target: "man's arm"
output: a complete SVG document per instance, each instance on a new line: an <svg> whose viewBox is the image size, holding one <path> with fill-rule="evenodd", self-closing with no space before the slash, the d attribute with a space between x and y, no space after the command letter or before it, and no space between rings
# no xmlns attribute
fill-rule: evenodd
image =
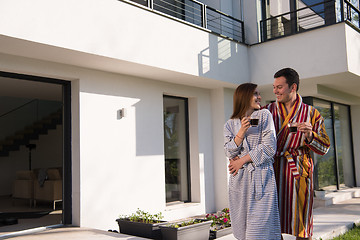
<svg viewBox="0 0 360 240"><path fill-rule="evenodd" d="M306 145L317 154L323 155L327 153L330 147L330 140L326 132L325 127L324 120L322 116L320 114L318 110L311 106L312 115L311 117L312 131L309 133L305 133L305 138L306 136L305 143Z"/></svg>

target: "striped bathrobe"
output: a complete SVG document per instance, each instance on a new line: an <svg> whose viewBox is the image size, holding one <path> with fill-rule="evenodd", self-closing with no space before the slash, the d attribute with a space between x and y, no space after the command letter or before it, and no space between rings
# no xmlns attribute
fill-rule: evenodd
<svg viewBox="0 0 360 240"><path fill-rule="evenodd" d="M313 161L310 155L311 150L320 155L326 154L330 146L329 138L325 130L324 120L317 109L311 106L304 104L300 95L297 95L296 101L290 113L288 115L285 106L281 103L275 102L265 106L272 114L277 135L277 149L274 166L279 196L279 204L281 224L281 232L304 238L312 237L313 223L313 217L312 213L313 207ZM305 140L304 134L299 132L290 134L287 125L290 122L310 122L313 127L313 139L310 143Z"/></svg>
<svg viewBox="0 0 360 240"><path fill-rule="evenodd" d="M281 239L280 224L276 184L273 166L274 161L273 157L276 151L276 143L275 130L271 113L266 109L253 112L252 117L258 116L259 120L259 125L255 127L250 127L247 131L243 141L238 147L234 141L234 139L240 128L241 124L240 119L232 119L228 120L224 127L224 147L226 156L231 159L237 156L241 157L249 154L253 162L245 164L243 168L239 170L238 174L234 176L230 174L229 185L229 204L232 227L234 236L240 240L277 240Z"/></svg>

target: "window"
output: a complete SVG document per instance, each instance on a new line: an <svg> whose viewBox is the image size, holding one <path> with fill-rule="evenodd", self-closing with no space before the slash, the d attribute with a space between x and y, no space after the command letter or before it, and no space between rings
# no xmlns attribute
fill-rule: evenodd
<svg viewBox="0 0 360 240"><path fill-rule="evenodd" d="M338 104L333 104L334 112L335 135L336 141L336 152L338 164L339 174L339 181L340 187L344 186L348 186L352 187L355 186L354 175L353 168L354 170L352 151L351 131L350 124L349 107L344 105Z"/></svg>
<svg viewBox="0 0 360 240"><path fill-rule="evenodd" d="M331 104L328 102L316 99L315 98L313 104L316 109L317 108L324 119L325 124L325 128L330 140L331 145L329 150L327 154L323 155L314 154L314 159L313 157L315 168L315 189L318 189L331 186L337 186L337 176L335 154L335 144L333 140L334 138L334 133L332 125L333 119L331 112Z"/></svg>
<svg viewBox="0 0 360 240"><path fill-rule="evenodd" d="M335 24L338 21L342 21L337 17L341 18L340 5L339 7L340 2L333 0L262 0L262 22L261 20L262 28L263 40L289 35L305 31L327 25Z"/></svg>
<svg viewBox="0 0 360 240"><path fill-rule="evenodd" d="M315 167L314 172L314 184L315 189L325 188L331 190L339 189L345 187L351 187L355 186L354 169L353 147L351 131L350 110L349 106L323 100L311 98L304 98L304 102L314 106L320 112L324 119L327 133L331 143L329 152L323 156L315 154L313 158Z"/></svg>
<svg viewBox="0 0 360 240"><path fill-rule="evenodd" d="M188 106L188 102L186 98L182 98L169 96L164 96L163 99L164 139L165 169L166 202L186 202L190 201L190 180L189 149Z"/></svg>

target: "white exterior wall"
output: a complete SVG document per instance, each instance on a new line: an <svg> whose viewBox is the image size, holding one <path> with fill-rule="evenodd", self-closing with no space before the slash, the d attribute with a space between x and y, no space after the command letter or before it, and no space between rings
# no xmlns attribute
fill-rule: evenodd
<svg viewBox="0 0 360 240"><path fill-rule="evenodd" d="M118 229L115 220L120 214L130 214L138 208L154 213L161 211L167 220L177 219L206 213L215 210L213 178L213 140L212 120L211 91L204 89L103 72L5 55L0 55L0 63L3 68L16 72L24 72L37 76L56 76L60 79L72 81L72 132L73 216L73 224L84 227L91 227L101 229ZM166 207L165 192L165 171L164 167L163 116L162 104L163 94L178 96L189 98L190 125L191 179L193 202L188 204ZM126 108L126 116L121 119L117 119L117 109Z"/></svg>
<svg viewBox="0 0 360 240"><path fill-rule="evenodd" d="M212 144L211 122L211 110L209 105L210 95L208 91L204 90L156 82L124 76L104 76L100 73L80 79L80 149L81 199L83 199L81 209L86 210L81 213L82 226L98 227L101 221L101 228L106 229L113 221L119 213L127 214L133 212L138 208L154 211L161 211L168 218L179 218L204 213L206 200L203 187L211 189L212 157ZM163 111L162 106L164 93L178 96L195 98L194 104L198 111L196 116L190 116L190 125L194 124L191 119L196 118L201 123L192 135L201 135L201 142L190 145L191 151L193 145L197 144L198 153L192 153L191 166L198 171L191 174L194 178L191 184L195 186L205 184L197 188L201 190L195 194L200 203L185 205L177 209L167 209L165 199L165 183L163 125ZM128 115L121 119L116 119L116 111L121 108L125 108ZM104 206L108 209L101 219L93 219L93 216L101 216ZM213 197L212 191L205 191L211 195L207 198L211 201ZM93 204L98 202L102 202L98 208ZM208 187L205 178L210 182ZM110 211L114 217L109 217Z"/></svg>
<svg viewBox="0 0 360 240"><path fill-rule="evenodd" d="M15 45L13 40L1 43L0 52L45 60L121 73L129 75L145 76L157 80L166 73L159 73L159 69L219 80L230 87L240 81L249 81L249 74L247 56L247 47L216 36L204 29L179 22L121 1L102 0L54 1L39 0L30 2L25 0L3 0L0 5L0 36L26 40L37 43L38 47L25 47L20 43ZM165 78L161 80L182 83L180 78ZM190 84L194 85L200 79L192 79ZM141 64L142 71L136 68L135 64ZM112 62L113 58L124 62L120 63ZM50 49L56 46L63 49ZM110 59L98 59L103 56ZM87 55L79 56L80 52ZM94 59L91 55L99 57Z"/></svg>
<svg viewBox="0 0 360 240"><path fill-rule="evenodd" d="M232 113L233 97L234 89L221 88L223 89L216 89L212 90L211 94L212 104L214 110L212 114L213 127L214 135L213 139L214 159L214 173L213 178L215 191L214 201L215 199L215 209L211 212L219 211L228 206L228 179L229 181L228 166L227 168L229 162L225 156L223 147L224 145L224 141L223 130L224 124L230 117Z"/></svg>
<svg viewBox="0 0 360 240"><path fill-rule="evenodd" d="M251 82L264 85L273 83L273 76L275 72L285 67L291 67L297 70L302 79L338 73L347 72L346 47L345 35L344 28L345 24L337 24L335 25L326 27L276 40L267 42L260 44L251 46L249 53L249 58L251 70Z"/></svg>
<svg viewBox="0 0 360 240"><path fill-rule="evenodd" d="M360 105L355 105L357 106L351 106L351 113L352 129L353 145L355 169L356 182L356 186L360 186L360 151L359 151L357 146L360 146L360 129L358 126L358 124L360 120Z"/></svg>
<svg viewBox="0 0 360 240"><path fill-rule="evenodd" d="M224 96L224 88L212 90L211 95L211 103L213 107L212 118L213 127L214 131L213 138L214 160L213 179L214 183L215 195L214 194L215 208L210 212L215 212L221 210L228 205L227 177L227 165L226 158L224 154L223 148L218 146L223 146L223 127L226 120L224 114L226 104L226 100Z"/></svg>
<svg viewBox="0 0 360 240"><path fill-rule="evenodd" d="M254 44L259 42L260 40L260 34L259 27L261 16L261 5L259 0L243 0L243 6L244 10L243 12L244 16L245 30L245 39L246 43L250 44Z"/></svg>
<svg viewBox="0 0 360 240"><path fill-rule="evenodd" d="M351 27L347 25L345 25L345 35L347 46L346 44L346 49L348 68L349 72L353 73L358 76L360 76L360 36L359 32L355 30Z"/></svg>
<svg viewBox="0 0 360 240"><path fill-rule="evenodd" d="M119 214L129 214L139 208L155 213L161 211L167 220L176 219L214 211L227 206L227 163L223 153L223 124L231 116L233 88L241 83L250 81L271 88L274 72L286 66L295 68L304 80L350 72L355 78L359 76L359 34L343 23L248 47L211 34L206 30L161 16L121 1L100 0L58 1L48 1L2 0L0 6L0 54L0 70L62 79L72 81L72 175L73 225L103 229L117 229L116 219ZM162 103L163 94L179 96L189 98L191 175L192 181L192 203L166 207L165 190ZM255 13L259 11L259 1L244 0L244 18L246 25L246 39L250 44L258 42L258 20ZM237 5L238 1L207 1L226 11ZM353 106L353 124L359 121L359 106ZM319 92L318 88L308 87L301 88L314 97ZM354 124L354 146L358 146L360 133ZM125 107L128 116L117 120L117 111ZM264 99L274 99L270 89L263 94ZM358 174L360 156L355 152L356 165Z"/></svg>
<svg viewBox="0 0 360 240"><path fill-rule="evenodd" d="M176 219L215 211L227 205L227 196L220 197L220 203L216 203L214 188L214 154L224 160L222 167L225 172L221 173L223 180L216 189L227 192L226 161L222 151L222 143L218 146L213 141L215 133L221 135L216 141L222 142L223 110L215 125L211 119L212 115L219 112L218 105L214 102L212 89L230 88L249 81L248 47L211 34L206 30L164 17L120 1L71 1L51 2L42 0L31 2L20 0L1 1L0 14L0 70L72 81L72 210L73 225L103 229L117 229L115 220L119 214L129 214L139 208L153 212L162 212L167 220ZM166 207L162 112L162 94L189 97L190 127L191 185L192 203ZM117 110L126 108L127 117L117 120ZM213 131L215 126L221 126L220 134Z"/></svg>

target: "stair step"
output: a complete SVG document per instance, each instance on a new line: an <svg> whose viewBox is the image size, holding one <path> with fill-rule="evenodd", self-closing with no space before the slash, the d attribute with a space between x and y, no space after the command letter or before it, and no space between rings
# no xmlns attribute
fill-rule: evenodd
<svg viewBox="0 0 360 240"><path fill-rule="evenodd" d="M32 125L34 129L35 128L43 128L43 124L41 123L37 122Z"/></svg>
<svg viewBox="0 0 360 240"><path fill-rule="evenodd" d="M315 191L314 204L314 208L320 207L324 207L339 203L356 197L360 197L360 188L354 187L356 188L351 188L343 189L336 191L325 191L325 196L323 197L316 196L316 192Z"/></svg>
<svg viewBox="0 0 360 240"><path fill-rule="evenodd" d="M37 123L44 124L51 124L52 120L52 118L45 118L39 121L37 121Z"/></svg>
<svg viewBox="0 0 360 240"><path fill-rule="evenodd" d="M0 140L0 145L4 146L9 145L15 144L14 143L14 141L10 139L6 139L1 141Z"/></svg>
<svg viewBox="0 0 360 240"><path fill-rule="evenodd" d="M7 151L0 151L0 155L1 157L5 157L9 156L9 152Z"/></svg>
<svg viewBox="0 0 360 240"><path fill-rule="evenodd" d="M9 140L13 140L11 141L15 140L18 140L23 138L25 136L21 134L17 134L9 137L6 138Z"/></svg>
<svg viewBox="0 0 360 240"><path fill-rule="evenodd" d="M22 134L20 135L30 134L34 133L34 129L31 127L26 127L25 129L15 133L18 134Z"/></svg>
<svg viewBox="0 0 360 240"><path fill-rule="evenodd" d="M30 140L35 140L39 139L39 135L47 134L49 129L56 129L57 125L62 124L62 108L59 108L57 111L50 114L46 117L36 122L22 130L17 132L12 136L8 137L4 140L0 141L0 156L8 156L10 151L15 151L19 150L21 145L25 145L29 143Z"/></svg>

